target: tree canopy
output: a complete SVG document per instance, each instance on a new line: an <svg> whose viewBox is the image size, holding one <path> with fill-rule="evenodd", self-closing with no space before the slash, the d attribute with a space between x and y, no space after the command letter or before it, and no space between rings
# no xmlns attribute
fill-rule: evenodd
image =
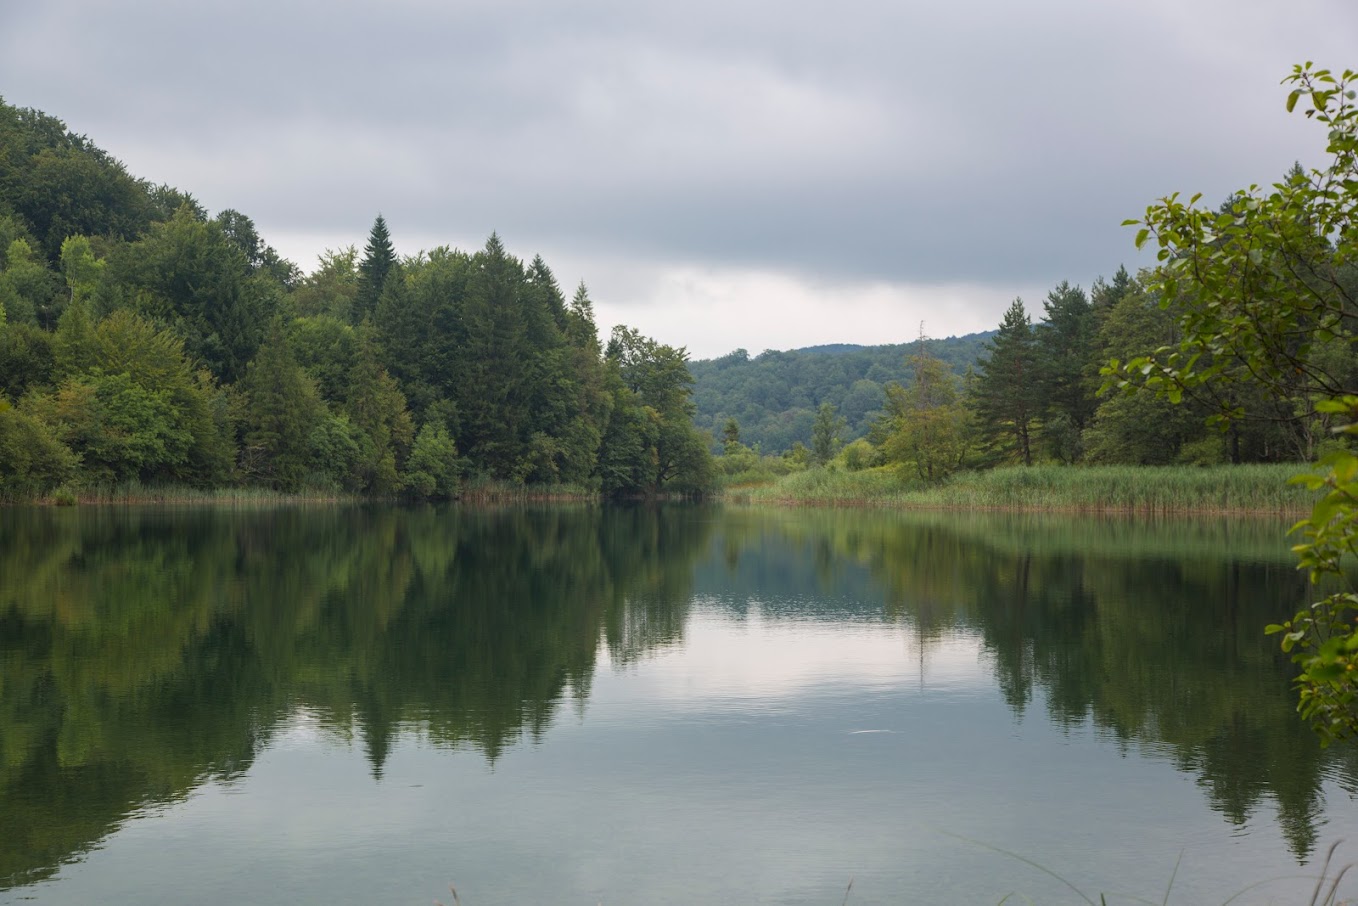
<svg viewBox="0 0 1358 906"><path fill-rule="evenodd" d="M43 494L65 483L77 489L124 483L254 484L378 495L454 496L464 481L560 484L621 495L704 492L711 476L708 438L693 429L687 354L625 329L605 355L583 283L569 303L540 255L527 263L510 253L496 233L475 253L441 247L399 259L385 218L376 216L361 257L353 247L327 252L306 277L265 243L249 216L229 208L212 217L187 193L135 179L118 163L53 117L0 104L0 450L15 451L0 470L0 496Z"/></svg>

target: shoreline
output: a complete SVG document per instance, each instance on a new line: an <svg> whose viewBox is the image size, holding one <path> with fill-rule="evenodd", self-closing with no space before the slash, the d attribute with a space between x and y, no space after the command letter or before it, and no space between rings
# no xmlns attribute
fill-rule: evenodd
<svg viewBox="0 0 1358 906"><path fill-rule="evenodd" d="M893 470L880 468L851 472L826 468L808 469L760 483L718 488L698 501L738 507L861 509L969 513L1039 513L1146 517L1181 516L1237 516L1249 518L1303 518L1310 514L1316 493L1288 482L1307 468L1299 465L1255 465L1203 467L1039 465L962 473L941 484L924 485ZM135 484L123 487L77 490L64 487L41 497L0 499L0 506L70 507L75 506L218 506L231 508L373 504L410 505L418 503L396 496L371 497L322 489L284 492L261 488L148 487ZM612 501L593 490L577 486L529 486L476 481L445 502L472 506L634 503L638 500ZM670 503L696 499L661 494L639 502Z"/></svg>

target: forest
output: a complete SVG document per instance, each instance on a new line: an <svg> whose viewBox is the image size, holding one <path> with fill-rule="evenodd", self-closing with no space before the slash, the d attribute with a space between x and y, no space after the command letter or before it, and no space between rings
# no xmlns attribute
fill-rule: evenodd
<svg viewBox="0 0 1358 906"><path fill-rule="evenodd" d="M1088 291L1063 280L1033 312L1016 298L995 332L877 347L827 346L689 362L686 352L621 325L601 339L584 283L567 296L542 258L519 259L494 234L474 252L442 247L398 257L387 222L378 214L363 247L326 251L309 275L277 255L245 214L229 209L211 215L188 192L133 177L122 164L54 117L0 103L0 500L130 486L236 487L385 497L449 498L480 482L618 497L691 495L822 466L849 471L887 469L906 481L935 484L962 470L1035 463L1156 465L1310 461L1345 443L1332 432L1338 414L1320 405L1331 388L1358 386L1350 319L1305 349L1303 362L1281 380L1260 381L1228 344L1196 354L1221 379L1137 388L1122 372L1177 346L1194 297L1163 293L1159 268L1096 279ZM1352 299L1358 280L1350 261L1334 272L1339 295ZM1217 212L1227 218L1240 199L1227 198Z"/></svg>
<svg viewBox="0 0 1358 906"><path fill-rule="evenodd" d="M789 450L795 442L809 443L818 405L829 402L846 422L843 438L846 442L865 436L882 413L886 384L909 382L908 358L924 344L932 355L942 360L960 377L983 353L982 344L994 331L938 340L870 346L835 344L783 351L767 350L752 358L743 348L715 359L694 361L688 366L694 378L695 424L718 439L727 420L734 418L740 426L741 439L748 446L770 452Z"/></svg>
<svg viewBox="0 0 1358 906"><path fill-rule="evenodd" d="M757 446L737 417L728 415L720 427L724 450L717 468L728 482L747 483L819 463L851 471L890 467L917 481L933 484L962 470L1040 463L1160 466L1311 462L1347 443L1332 430L1341 421L1323 403L1323 387L1358 385L1358 359L1352 353L1350 324L1305 349L1305 362L1282 385L1257 378L1227 347L1199 359L1225 372L1227 379L1142 388L1118 377L1129 363L1168 353L1180 343L1185 310L1194 304L1193 298L1162 299L1156 270L1133 275L1120 266L1111 279L1096 279L1088 292L1063 280L1046 295L1037 324L1022 299L1015 299L993 334L911 343L903 352L904 377L881 384L879 410L862 415L851 391L838 406L825 397L815 402L814 412L796 410L807 429L779 456ZM726 413L750 406L767 394L766 374L728 382L746 390L721 397ZM1358 270L1350 263L1339 267L1340 294L1351 298L1358 285ZM698 399L709 399L718 380L699 369ZM970 364L957 360L959 348L980 353ZM715 364L734 373L745 363ZM749 365L780 358L767 352ZM866 377L852 384L856 391L872 383Z"/></svg>
<svg viewBox="0 0 1358 906"><path fill-rule="evenodd" d="M250 217L230 209L211 215L187 192L145 181L55 117L0 102L0 498L23 499L68 489L139 485L242 486L294 491L430 498L455 496L467 481L560 485L616 497L700 493L710 484L712 469L707 439L694 428L687 354L623 326L602 341L584 284L568 299L544 260L515 258L494 233L475 253L443 247L400 258L384 218L377 216L361 254L353 247L327 252L310 275L280 257L258 234Z"/></svg>

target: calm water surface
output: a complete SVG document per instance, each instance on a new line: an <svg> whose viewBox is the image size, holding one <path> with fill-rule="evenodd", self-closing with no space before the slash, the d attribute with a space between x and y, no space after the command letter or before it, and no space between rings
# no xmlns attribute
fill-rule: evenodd
<svg viewBox="0 0 1358 906"><path fill-rule="evenodd" d="M498 512L356 507L249 512L109 509L0 510L0 903L430 903L456 884L463 903L842 903L886 903L1084 902L1070 888L1000 849L1044 865L1092 898L1161 900L1173 876L1173 903L1240 902L1306 902L1329 844L1347 836L1339 857L1358 861L1358 759L1353 748L1323 752L1294 716L1287 665L1260 628L1305 598L1279 525L1267 522L1158 522L814 511L570 508Z"/></svg>

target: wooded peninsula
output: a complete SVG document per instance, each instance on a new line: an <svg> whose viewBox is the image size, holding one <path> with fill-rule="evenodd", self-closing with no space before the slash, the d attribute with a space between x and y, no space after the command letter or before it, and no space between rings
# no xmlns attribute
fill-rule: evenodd
<svg viewBox="0 0 1358 906"><path fill-rule="evenodd" d="M423 499L456 497L478 487L519 488L546 496L652 497L761 492L769 500L814 499L827 482L841 481L840 496L887 500L905 490L928 494L966 474L1015 475L1012 467L1141 466L1311 462L1331 446L1331 413L1316 410L1312 374L1298 374L1287 394L1243 376L1174 393L1122 392L1109 361L1131 361L1178 342L1180 311L1161 304L1154 280L1122 269L1084 289L1063 281L1047 295L1038 324L1016 299L993 334L884 347L828 347L751 357L743 350L705 362L623 326L602 341L584 283L568 299L545 261L512 256L495 233L475 253L444 247L398 257L386 221L378 215L363 247L327 251L309 275L279 255L240 211L207 212L188 192L143 180L55 117L0 102L0 500L70 500L130 488L258 488L287 493ZM1311 358L1347 387L1358 376L1347 338L1337 336L1314 347ZM1245 480L1251 487L1278 487L1280 472L1266 469ZM1220 506L1284 507L1271 499ZM1341 277L1358 289L1351 263ZM1208 469L1209 486L1226 480Z"/></svg>

